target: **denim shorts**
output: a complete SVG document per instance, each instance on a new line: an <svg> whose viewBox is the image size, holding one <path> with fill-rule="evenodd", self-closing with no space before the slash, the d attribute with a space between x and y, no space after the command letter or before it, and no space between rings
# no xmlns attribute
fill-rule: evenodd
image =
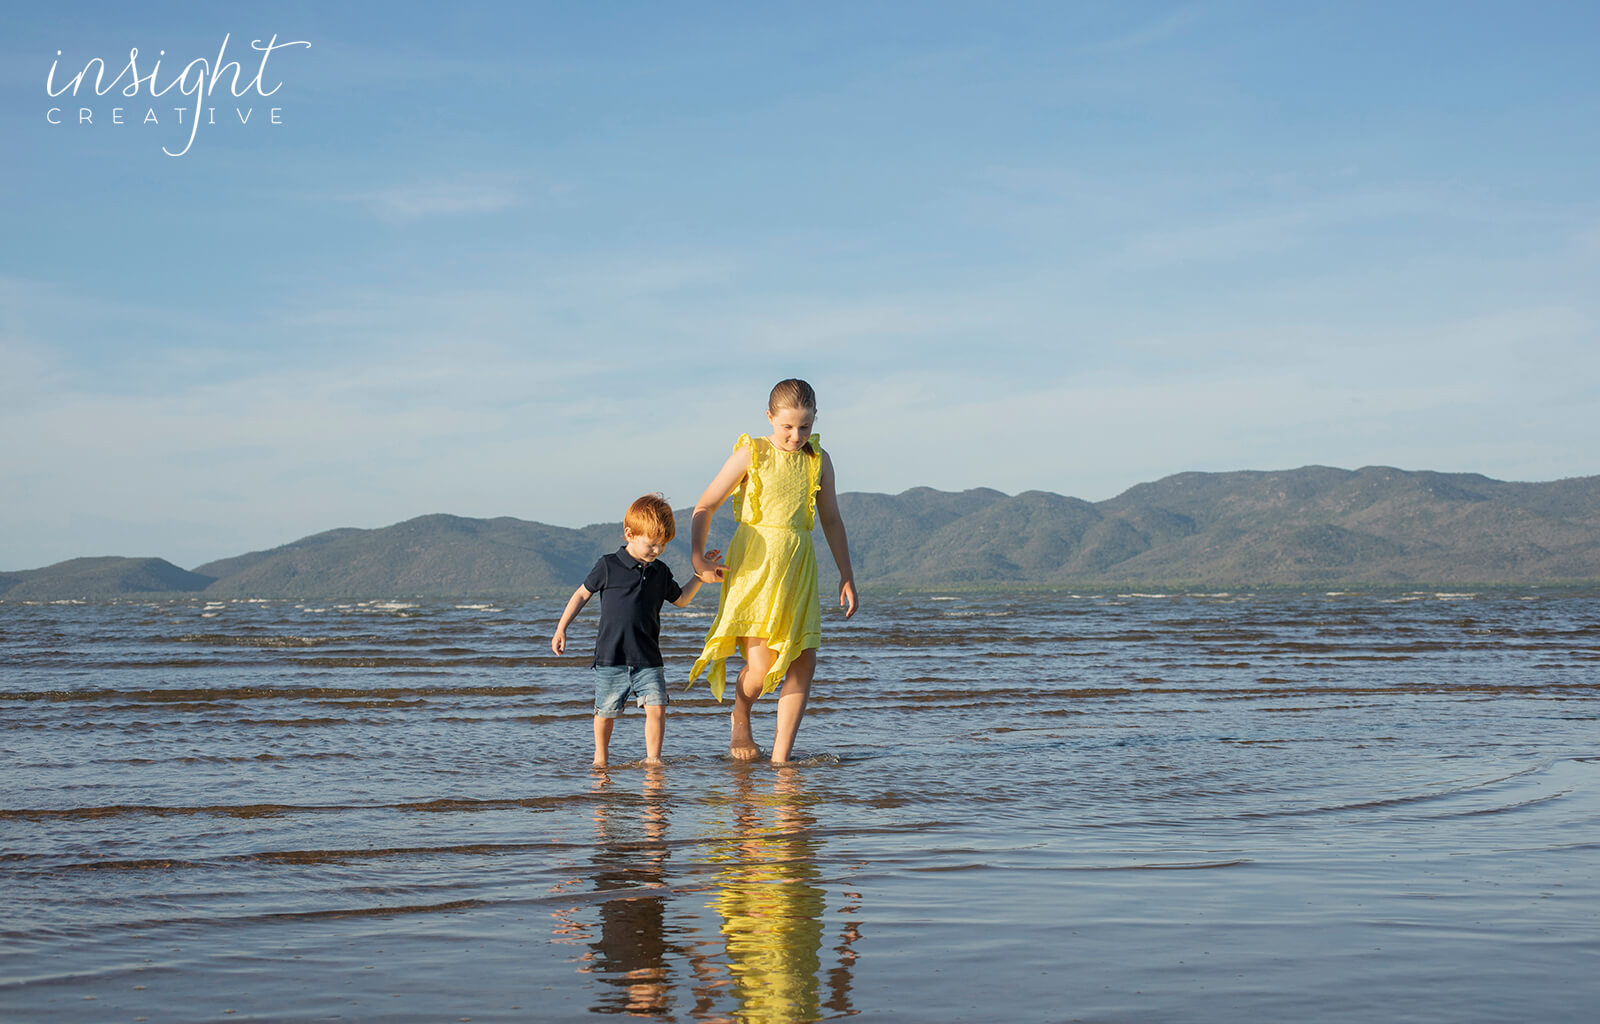
<svg viewBox="0 0 1600 1024"><path fill-rule="evenodd" d="M619 716L631 692L639 707L670 705L670 700L667 694L664 667L595 666L591 669L595 678L595 698L594 715L598 717L614 718Z"/></svg>

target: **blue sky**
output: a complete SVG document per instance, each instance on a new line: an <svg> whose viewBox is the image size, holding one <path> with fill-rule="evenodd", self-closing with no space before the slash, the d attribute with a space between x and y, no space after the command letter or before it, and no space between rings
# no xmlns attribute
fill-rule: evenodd
<svg viewBox="0 0 1600 1024"><path fill-rule="evenodd" d="M611 519L646 490L691 505L741 432L760 430L767 388L785 375L810 379L843 490L1045 489L1097 501L1171 472L1383 464L1536 481L1600 473L1600 177L1599 9L1588 3L489 4L41 4L8 7L0 50L0 180L0 570L93 554L160 555L187 567L339 526L377 527L431 511L578 525ZM224 77L187 153L183 95L47 95L94 56L115 71L166 49L156 89L227 40L246 84L261 62L251 40L279 40L262 75L274 95L234 98Z"/></svg>

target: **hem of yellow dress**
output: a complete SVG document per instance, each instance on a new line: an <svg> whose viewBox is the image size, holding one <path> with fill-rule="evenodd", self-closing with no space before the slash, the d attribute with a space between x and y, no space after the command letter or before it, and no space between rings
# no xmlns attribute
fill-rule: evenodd
<svg viewBox="0 0 1600 1024"><path fill-rule="evenodd" d="M703 670L707 672L707 685L716 701L721 704L726 684L725 674L726 660L736 651L738 637L762 635L757 630L732 636L720 636L707 644L700 658L694 663L685 691L691 689ZM791 642L774 643L774 638L762 637L777 655L772 668L763 681L762 697L769 694L780 686L788 668L799 654L806 650L820 648L820 632L808 633L801 636L797 647Z"/></svg>

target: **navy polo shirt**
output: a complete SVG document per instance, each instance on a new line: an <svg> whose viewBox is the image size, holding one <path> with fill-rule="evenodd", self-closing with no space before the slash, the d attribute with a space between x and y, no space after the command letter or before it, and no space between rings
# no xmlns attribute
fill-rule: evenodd
<svg viewBox="0 0 1600 1024"><path fill-rule="evenodd" d="M601 609L593 666L661 667L663 663L659 645L660 609L663 601L676 601L683 591L674 580L670 568L660 561L643 563L633 558L623 544L618 550L599 559L582 585L588 590L600 595Z"/></svg>

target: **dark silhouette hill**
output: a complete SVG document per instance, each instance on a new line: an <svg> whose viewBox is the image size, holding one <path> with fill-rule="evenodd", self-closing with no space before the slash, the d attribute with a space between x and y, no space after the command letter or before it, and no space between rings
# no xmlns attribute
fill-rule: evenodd
<svg viewBox="0 0 1600 1024"><path fill-rule="evenodd" d="M1370 467L1355 471L1310 467L1288 472L1188 473L1137 486L1098 507L1107 517L1131 522L1143 513L1167 516L1172 531L1138 530L1150 547L1105 570L1119 578L1274 583L1331 582L1549 582L1600 577L1600 476L1537 484L1505 483L1474 474L1448 474Z"/></svg>
<svg viewBox="0 0 1600 1024"><path fill-rule="evenodd" d="M216 580L212 576L186 571L163 559L106 556L74 558L45 568L0 574L0 599L12 601L109 598L143 594L201 592Z"/></svg>
<svg viewBox="0 0 1600 1024"><path fill-rule="evenodd" d="M1184 473L1134 487L1098 504L1037 490L1010 496L986 488L955 493L916 488L899 494L849 493L839 495L858 579L861 583L913 587L1008 585L1230 587L1277 585L1533 584L1600 580L1600 476L1531 484L1504 482L1481 476L1370 467L1354 471L1315 466L1280 472ZM597 557L621 544L620 522L571 529L511 518L480 519L431 514L381 529L332 529L273 549L208 563L189 573L158 559L80 559L22 573L0 574L0 600L26 600L192 591L219 597L565 596L581 581ZM689 510L677 511L681 533L662 556L680 580L688 579ZM711 546L725 547L733 524L726 508L714 520ZM819 529L816 538L825 589L837 581Z"/></svg>
<svg viewBox="0 0 1600 1024"><path fill-rule="evenodd" d="M465 596L536 597L566 596L583 580L597 557L621 545L621 522L571 529L506 517L487 520L433 514L375 530L341 529L320 533L266 552L256 552L207 564L196 571L218 578L206 593L223 597ZM670 545L662 557L681 581L690 576L686 533L691 511L675 512L685 534ZM714 523L714 538L731 535L732 523Z"/></svg>

